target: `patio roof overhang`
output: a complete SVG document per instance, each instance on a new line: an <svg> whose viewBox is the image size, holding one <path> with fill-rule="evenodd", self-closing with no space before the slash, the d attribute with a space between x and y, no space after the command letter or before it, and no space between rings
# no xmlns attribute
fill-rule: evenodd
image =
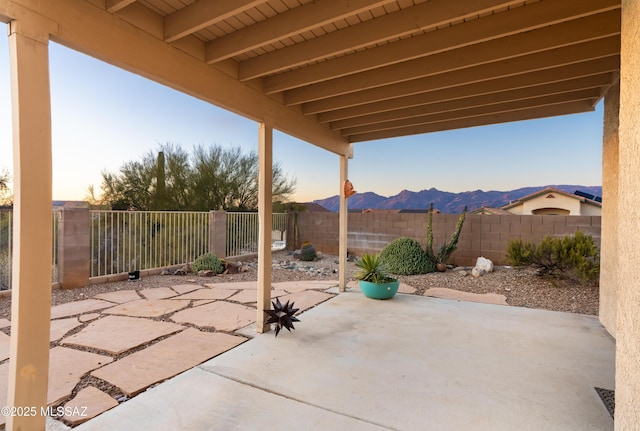
<svg viewBox="0 0 640 431"><path fill-rule="evenodd" d="M617 345L616 426L638 423L635 396L640 393L640 367L637 362L640 294L637 275L639 230L621 228L637 225L640 155L638 112L640 3L635 0L161 0L0 0L0 21L9 23L12 88L15 202L12 316L11 366L9 378L10 406L43 406L46 402L50 298L46 293L50 282L51 242L51 139L48 61L49 39L261 123L259 133L261 226L271 226L271 199L270 188L272 132L273 128L340 155L340 186L346 181L353 143L454 129L590 111L607 94L603 147L603 181L610 206L603 208L603 231L601 321L616 333ZM258 310L268 305L270 280L270 239L263 228L260 247ZM345 286L347 227L346 197L341 191L340 230L340 286ZM8 428L42 428L44 418L9 418Z"/></svg>
<svg viewBox="0 0 640 431"><path fill-rule="evenodd" d="M18 0L1 2L0 13L6 22L22 9L28 9L54 22L56 29L50 39L257 121L272 117L276 129L338 154L351 156L350 143L490 124L591 111L617 77L620 63L620 0L575 0L551 1L529 0L358 0L354 1L284 0L188 1L152 0L60 0L53 2Z"/></svg>

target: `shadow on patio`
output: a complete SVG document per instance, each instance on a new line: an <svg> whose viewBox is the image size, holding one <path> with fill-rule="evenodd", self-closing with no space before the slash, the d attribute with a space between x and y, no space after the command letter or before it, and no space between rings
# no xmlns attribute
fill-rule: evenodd
<svg viewBox="0 0 640 431"><path fill-rule="evenodd" d="M614 342L595 317L520 308L400 295L389 301L371 300L356 292L346 292L303 314L293 333L284 332L275 338L272 333L262 335L159 385L75 429L82 430L118 429L197 430L261 429L267 426L324 430L334 429L467 430L613 430L613 421L593 387L614 389Z"/></svg>

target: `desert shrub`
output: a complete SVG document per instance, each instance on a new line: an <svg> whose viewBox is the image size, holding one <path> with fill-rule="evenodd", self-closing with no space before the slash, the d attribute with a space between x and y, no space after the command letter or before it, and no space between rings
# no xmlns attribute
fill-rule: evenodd
<svg viewBox="0 0 640 431"><path fill-rule="evenodd" d="M596 281L599 276L599 250L592 237L579 231L574 235L567 235L561 238L554 238L547 236L538 245L518 240L509 242L507 252L507 259L509 263L517 266L534 265L541 269L541 274L555 277L571 279L587 282Z"/></svg>
<svg viewBox="0 0 640 431"><path fill-rule="evenodd" d="M4 251L0 251L0 291L7 290L11 288L9 278L12 269L11 266L8 252Z"/></svg>
<svg viewBox="0 0 640 431"><path fill-rule="evenodd" d="M209 270L213 271L218 274L224 272L224 264L215 254L211 253L207 253L200 256L193 262L192 266L192 270L195 274L202 270Z"/></svg>
<svg viewBox="0 0 640 431"><path fill-rule="evenodd" d="M519 239L509 241L505 257L508 264L514 266L520 267L523 266L527 266L533 263L532 257L536 251L536 245L530 242L524 242Z"/></svg>
<svg viewBox="0 0 640 431"><path fill-rule="evenodd" d="M380 258L387 270L392 274L411 275L427 273L435 271L435 262L430 262L418 241L405 237L400 237L388 244L380 253Z"/></svg>

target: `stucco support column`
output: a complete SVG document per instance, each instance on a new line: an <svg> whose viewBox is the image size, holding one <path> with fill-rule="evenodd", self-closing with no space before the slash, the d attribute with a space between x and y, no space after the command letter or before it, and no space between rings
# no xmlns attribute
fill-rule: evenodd
<svg viewBox="0 0 640 431"><path fill-rule="evenodd" d="M346 288L348 274L347 273L347 257L348 235L348 202L345 193L344 186L345 182L348 178L348 158L342 154L340 157L340 196L339 219L339 292L345 292Z"/></svg>
<svg viewBox="0 0 640 431"><path fill-rule="evenodd" d="M256 331L260 333L269 331L270 325L265 324L266 318L263 310L271 308L271 263L272 259L271 244L272 212L272 146L273 124L272 119L265 119L265 121L259 124L259 146L258 150L259 162L259 197L258 201L259 233L258 258L257 311Z"/></svg>
<svg viewBox="0 0 640 431"><path fill-rule="evenodd" d="M618 208L618 274L616 340L616 390L615 430L636 430L640 422L640 410L637 405L640 398L640 279L637 274L640 263L640 85L640 2L636 0L622 0L620 95L619 128L619 185Z"/></svg>
<svg viewBox="0 0 640 431"><path fill-rule="evenodd" d="M601 322L611 335L615 337L616 329L616 318L618 275L617 263L618 241L618 209L617 204L619 196L618 190L619 150L619 123L620 89L618 80L609 90L605 96L604 107L602 160L602 177L603 197L601 231L600 272L600 288L599 317Z"/></svg>
<svg viewBox="0 0 640 431"><path fill-rule="evenodd" d="M8 386L8 406L37 408L36 416L16 416L7 418L7 429L45 430L45 416L40 416L40 408L47 405L51 292L52 249L52 167L50 95L48 53L48 35L45 28L25 17L18 21L12 21L9 26L13 135L14 179L14 210L13 267L10 356Z"/></svg>

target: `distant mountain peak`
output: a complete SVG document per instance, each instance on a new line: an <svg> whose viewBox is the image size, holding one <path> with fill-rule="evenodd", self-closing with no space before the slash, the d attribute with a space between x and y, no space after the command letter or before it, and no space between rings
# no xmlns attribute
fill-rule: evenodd
<svg viewBox="0 0 640 431"><path fill-rule="evenodd" d="M432 202L435 208L443 213L461 213L466 205L469 212L482 207L499 208L523 197L549 187L571 193L578 191L592 194L598 196L602 196L602 186L564 185L545 185L541 186L525 187L508 191L486 191L478 190L456 193L441 191L433 187L416 192L405 189L393 196L386 197L372 192L357 193L349 198L349 210L376 209L427 209ZM339 195L312 201L334 212L339 211Z"/></svg>

